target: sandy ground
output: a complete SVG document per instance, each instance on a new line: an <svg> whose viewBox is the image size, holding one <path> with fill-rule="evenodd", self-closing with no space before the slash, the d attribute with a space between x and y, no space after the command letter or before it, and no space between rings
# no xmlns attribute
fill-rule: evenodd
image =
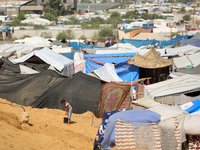
<svg viewBox="0 0 200 150"><path fill-rule="evenodd" d="M93 142L98 129L101 122L101 118L96 118L91 112L87 112L83 114L72 114L72 124L68 125L68 124L63 123L64 111L56 109L49 109L45 108L43 109L39 109L28 107L24 107L29 114L29 124L20 123L21 117L23 110L21 107L14 107L10 105L0 103L0 149L3 150L47 150L45 149L52 150L93 150ZM12 104L12 103L3 99L0 99L0 102ZM92 118L97 125L93 127L92 124ZM14 105L20 106L21 105L13 104Z"/></svg>

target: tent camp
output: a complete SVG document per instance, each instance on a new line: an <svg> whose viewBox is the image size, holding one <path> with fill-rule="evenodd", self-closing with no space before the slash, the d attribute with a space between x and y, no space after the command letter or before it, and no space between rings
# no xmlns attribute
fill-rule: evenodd
<svg viewBox="0 0 200 150"><path fill-rule="evenodd" d="M132 64L136 66L140 67L140 74L139 72L140 78L152 77L151 78L151 83L155 83L159 81L166 80L166 78L169 74L169 66L172 65L172 61L173 60L169 59L170 60L162 58L154 48L150 49L145 55L139 55L138 53L132 58L127 62L130 64Z"/></svg>
<svg viewBox="0 0 200 150"><path fill-rule="evenodd" d="M150 85L144 86L144 95L145 97L149 95L150 95L151 98L158 102L162 102L168 104L175 104L179 105L200 98L200 76L192 75L186 74L188 75L186 75L172 79L171 79L157 83Z"/></svg>
<svg viewBox="0 0 200 150"><path fill-rule="evenodd" d="M97 117L98 112L98 108L100 99L102 85L102 81L93 77L92 77L80 72L72 76L72 78L68 78L64 76L58 74L54 71L50 70L45 70L39 73L27 75L18 74L5 71L0 71L0 97L8 100L15 103L26 106L30 106L34 108L45 108L60 109L64 110L64 106L60 104L60 100L65 99L72 105L74 113L83 113L87 111L94 111L94 104L96 103L95 113Z"/></svg>
<svg viewBox="0 0 200 150"><path fill-rule="evenodd" d="M36 57L39 58L41 62L48 64L52 66L62 74L67 76L71 76L74 72L73 65L74 61L67 58L53 51L46 47L40 50L37 50L33 51L26 55L17 59L10 59L11 62L15 64L24 63L22 62L28 61L32 62L35 61L30 59L33 59Z"/></svg>
<svg viewBox="0 0 200 150"><path fill-rule="evenodd" d="M92 74L94 74L99 78L102 80L109 82L112 81L119 82L123 82L123 81L117 74L114 67L114 64L112 64L106 63L105 65L100 68L96 70L92 71Z"/></svg>
<svg viewBox="0 0 200 150"><path fill-rule="evenodd" d="M199 51L200 51L200 47L198 47L190 45L187 45L185 46L173 48L166 48L167 55L168 54L175 54L181 56L186 55L190 55L195 53Z"/></svg>

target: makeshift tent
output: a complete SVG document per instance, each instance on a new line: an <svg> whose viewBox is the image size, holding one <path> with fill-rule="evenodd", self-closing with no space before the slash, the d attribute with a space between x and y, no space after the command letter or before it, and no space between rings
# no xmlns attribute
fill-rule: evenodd
<svg viewBox="0 0 200 150"><path fill-rule="evenodd" d="M132 127L135 128L137 128L145 124L153 123L161 121L160 120L160 115L152 111L148 110L127 110L125 111L118 112L110 116L108 120L107 126L105 130L103 142L102 140L101 145L101 149L109 149L115 146L115 144L115 143L119 141L117 140L121 137L117 138L118 134L115 132L116 128L116 124L115 124L118 119L129 122L136 123L136 125ZM131 134L131 131L128 130L128 134ZM129 137L130 141L132 138L133 137ZM117 144L116 146L119 146L120 144L119 145ZM123 131L122 129L121 132ZM126 129L125 131L127 131ZM127 144L126 146L128 146ZM130 147L129 149L131 149ZM119 135L120 136L120 133Z"/></svg>
<svg viewBox="0 0 200 150"><path fill-rule="evenodd" d="M197 98L200 94L199 92L200 90L200 76L192 75L186 74L188 75L186 75L172 79L171 79L157 83L150 85L148 85L144 86L144 96L146 96L150 95L152 99L153 99L158 102L162 102L168 104L176 104L180 105L193 100L192 97L188 98L187 99L182 97L181 94L193 95L194 94L196 95L196 99L199 99ZM190 93L192 94L189 94Z"/></svg>
<svg viewBox="0 0 200 150"><path fill-rule="evenodd" d="M107 82L113 81L118 82L123 82L123 81L117 74L114 67L114 64L112 64L106 63L104 66L96 70L92 71L92 73L93 73L99 78L102 80L106 81Z"/></svg>
<svg viewBox="0 0 200 150"><path fill-rule="evenodd" d="M199 39L185 39L183 40L182 40L181 44L178 46L180 47L188 45L192 45L198 47L200 47L200 44Z"/></svg>
<svg viewBox="0 0 200 150"><path fill-rule="evenodd" d="M180 69L176 69L175 71L179 73L192 74L200 74L200 65L199 65L195 67L192 67L191 69L191 67L187 69L188 68Z"/></svg>
<svg viewBox="0 0 200 150"><path fill-rule="evenodd" d="M190 55L183 56L181 57L173 58L173 61L175 68L187 68L189 66L195 67L199 65L200 65L200 58L199 60L200 56L200 52Z"/></svg>
<svg viewBox="0 0 200 150"><path fill-rule="evenodd" d="M199 51L200 51L200 47L198 47L190 45L187 45L185 46L173 48L166 48L167 55L168 54L175 54L181 56L186 55L190 55L195 53Z"/></svg>
<svg viewBox="0 0 200 150"><path fill-rule="evenodd" d="M97 117L102 85L102 81L93 77L92 77L80 72L76 74L74 74L72 78L68 78L64 76L60 75L53 71L49 70L46 70L36 74L27 75L17 74L9 72L4 71L0 71L0 97L21 105L34 107L35 108L45 108L60 109L64 110L64 106L60 104L60 100L65 99L72 105L73 109L73 113L83 113L87 111L93 111ZM95 106L96 103L96 108Z"/></svg>
<svg viewBox="0 0 200 150"><path fill-rule="evenodd" d="M0 56L7 57L17 58L22 57L22 56L27 54L34 50L39 49L41 48L37 46L18 45L14 44L2 44L4 45L0 45Z"/></svg>
<svg viewBox="0 0 200 150"><path fill-rule="evenodd" d="M42 60L46 63L51 65L57 69L58 71L63 73L63 75L70 76L74 73L73 67L73 63L74 61L67 58L53 51L48 48L44 47L46 48L44 48L40 50L32 51L32 52L17 59L11 59L11 62L15 64L21 63L26 61L34 56L36 56Z"/></svg>
<svg viewBox="0 0 200 150"><path fill-rule="evenodd" d="M36 37L28 38L24 43L24 45L30 45L44 47L51 47L53 44L49 41L41 37L35 36Z"/></svg>
<svg viewBox="0 0 200 150"><path fill-rule="evenodd" d="M198 32L194 35L195 36L190 39L200 39L200 33Z"/></svg>
<svg viewBox="0 0 200 150"><path fill-rule="evenodd" d="M151 83L155 83L159 81L165 80L168 75L169 75L169 66L172 65L172 61L173 60L169 59L170 60L162 58L154 48L153 48L150 50L144 55L143 56L138 54L138 53L130 60L127 62L130 64L132 64L136 66L140 67L140 74L139 72L140 78L152 77L151 78Z"/></svg>
<svg viewBox="0 0 200 150"><path fill-rule="evenodd" d="M86 61L86 73L88 73L92 72L92 71L100 68L107 63L115 64L115 69L117 73L118 76L124 81L133 81L136 79L138 79L139 73L138 75L139 68L135 66L128 64L127 61L132 58L135 54L136 53L121 53L119 54L87 54L85 55Z"/></svg>
<svg viewBox="0 0 200 150"><path fill-rule="evenodd" d="M107 83L102 86L102 90L101 94L99 110L98 117L102 117L104 113L115 110L120 109L129 109L131 105L131 99L132 101L130 94L130 90L131 92L132 88L130 84L127 84L111 82L109 83Z"/></svg>
<svg viewBox="0 0 200 150"><path fill-rule="evenodd" d="M92 49L93 48L106 48L104 47L96 46L81 44L82 43L72 42L73 43L70 42L69 44L71 48L72 46L73 50L77 50L80 51L80 49L88 48Z"/></svg>

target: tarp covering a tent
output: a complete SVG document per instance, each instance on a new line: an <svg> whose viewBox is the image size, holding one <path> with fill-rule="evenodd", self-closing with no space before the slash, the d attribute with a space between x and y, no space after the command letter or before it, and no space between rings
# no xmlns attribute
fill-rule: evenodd
<svg viewBox="0 0 200 150"><path fill-rule="evenodd" d="M129 61L127 62L130 64L144 68L151 68L149 69L161 68L166 67L172 65L172 59L165 59L161 56L158 53L154 48L150 48L152 49L150 50L144 55L139 55L138 53Z"/></svg>
<svg viewBox="0 0 200 150"><path fill-rule="evenodd" d="M167 96L184 93L187 93L200 90L200 76L192 75L188 75L190 74L186 75L172 79L164 81L150 85L144 86L144 96L148 96L149 94L154 100L154 98Z"/></svg>
<svg viewBox="0 0 200 150"><path fill-rule="evenodd" d="M120 78L119 77L116 72L114 68L114 64L112 64L106 63L104 66L98 69L93 71L100 79L110 82L111 81L122 82L124 81Z"/></svg>
<svg viewBox="0 0 200 150"><path fill-rule="evenodd" d="M69 43L70 47L74 48L73 49L73 50L77 50L80 51L80 49L88 48L92 49L93 48L106 48L104 47L97 46L87 45L75 42L71 42L73 43Z"/></svg>
<svg viewBox="0 0 200 150"><path fill-rule="evenodd" d="M24 55L24 56L17 59L11 59L11 62L15 64L24 62L33 56L37 56L38 57L48 64L49 64L53 66L60 71L62 71L62 70L65 66L73 64L74 61L67 58L53 51L48 48L44 47L46 48L40 49L42 50L37 50L33 51L26 55Z"/></svg>
<svg viewBox="0 0 200 150"><path fill-rule="evenodd" d="M185 46L173 48L166 48L167 55L168 54L175 54L181 56L187 54L192 54L198 52L196 51L200 51L200 47L198 47L190 45L187 45Z"/></svg>
<svg viewBox="0 0 200 150"><path fill-rule="evenodd" d="M190 39L200 39L200 33L198 32L194 35L195 36Z"/></svg>
<svg viewBox="0 0 200 150"><path fill-rule="evenodd" d="M178 46L181 47L187 45L192 45L198 47L200 47L200 41L199 43L200 40L198 39L185 39L183 40L182 40L181 44Z"/></svg>
<svg viewBox="0 0 200 150"><path fill-rule="evenodd" d="M85 55L86 61L86 73L88 73L92 72L92 71L100 68L107 63L115 64L115 69L117 73L118 76L124 81L129 81L133 80L138 79L139 75L139 67L129 64L126 62L130 59L136 54L134 53L121 53L119 54L87 54Z"/></svg>
<svg viewBox="0 0 200 150"><path fill-rule="evenodd" d="M36 37L29 38L25 41L24 45L31 45L36 46L47 47L51 47L52 45L53 44L49 41L41 37L35 36Z"/></svg>
<svg viewBox="0 0 200 150"><path fill-rule="evenodd" d="M187 66L190 66L195 67L199 65L200 65L200 58L199 60L200 56L200 52L199 52L197 53L196 53L192 55L188 55L180 57L174 58L173 57L173 62L176 68L187 68Z"/></svg>
<svg viewBox="0 0 200 150"><path fill-rule="evenodd" d="M34 107L35 108L44 108L63 109L64 111L64 106L60 104L60 100L64 99L72 105L74 113L83 113L87 111L94 111L94 104L96 103L95 113L96 117L99 104L102 85L101 80L92 77L80 72L76 74L74 74L72 78L68 78L58 74L54 71L46 70L36 74L26 75L16 74L4 71L0 71L0 97L21 105Z"/></svg>

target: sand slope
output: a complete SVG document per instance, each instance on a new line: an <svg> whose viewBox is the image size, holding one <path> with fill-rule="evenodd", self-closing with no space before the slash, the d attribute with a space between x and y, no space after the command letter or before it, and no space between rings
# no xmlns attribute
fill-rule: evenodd
<svg viewBox="0 0 200 150"><path fill-rule="evenodd" d="M54 150L92 150L93 146L93 142L99 126L101 122L101 119L94 116L93 121L97 124L94 128L92 125L92 121L93 113L89 112L82 114L72 114L72 120L74 123L70 125L63 123L64 111L56 109L39 109L28 107L24 107L27 113L28 112L30 117L29 120L30 125L26 124L21 124L20 121L23 110L21 107L15 107L5 104L0 103L0 150L7 150L39 150L43 149ZM12 104L12 103L3 99L0 99L0 102ZM14 105L20 106L21 105L13 104Z"/></svg>

